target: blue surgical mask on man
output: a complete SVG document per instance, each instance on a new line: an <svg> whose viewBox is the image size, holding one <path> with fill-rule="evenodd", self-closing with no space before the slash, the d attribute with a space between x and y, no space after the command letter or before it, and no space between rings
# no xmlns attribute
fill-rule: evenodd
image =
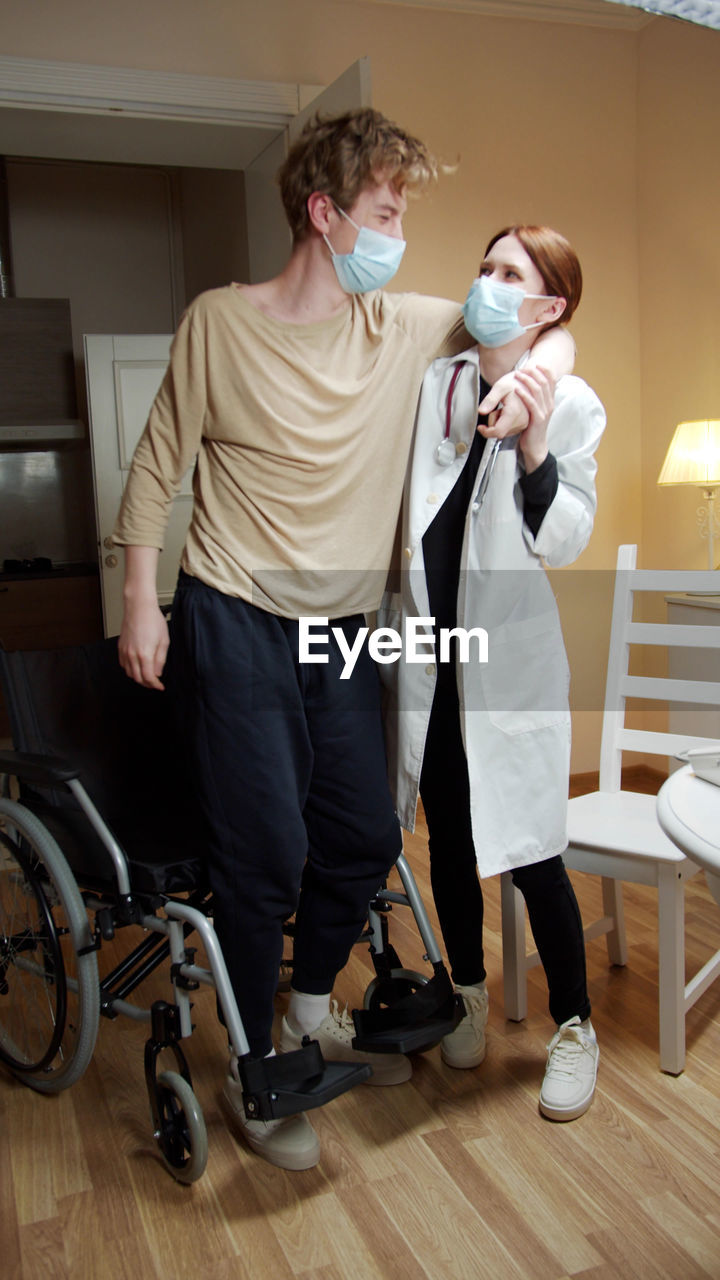
<svg viewBox="0 0 720 1280"><path fill-rule="evenodd" d="M327 236L323 237L332 255L333 264L341 287L348 293L361 293L382 288L391 280L397 271L406 247L405 241L357 224L347 213L335 205L338 212L357 228L358 235L352 252L344 254L336 253Z"/></svg>
<svg viewBox="0 0 720 1280"><path fill-rule="evenodd" d="M526 298L553 301L555 296L528 294L518 287L491 280L489 276L481 276L474 281L470 288L463 309L465 328L483 347L494 348L504 346L533 328L542 327L549 322L545 320L523 326L518 319L519 309Z"/></svg>

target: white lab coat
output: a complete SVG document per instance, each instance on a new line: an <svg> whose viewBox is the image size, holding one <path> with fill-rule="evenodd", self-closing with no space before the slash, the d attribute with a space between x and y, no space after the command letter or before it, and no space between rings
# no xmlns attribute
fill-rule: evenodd
<svg viewBox="0 0 720 1280"><path fill-rule="evenodd" d="M558 464L559 488L535 539L523 520L522 471L515 437L503 442L482 503L476 501L491 451L486 444L465 522L457 616L458 627L483 627L488 635L488 662L476 661L479 648L471 649L472 662L456 664L462 727L469 772L473 833L480 875L486 876L548 858L565 850L570 741L569 672L556 603L543 564L555 567L572 563L589 541L596 507L594 455L606 421L603 405L583 380L568 375L557 382L556 406L548 427L548 445ZM402 591L385 597L377 621L404 634L407 617L430 615L422 548L423 535L449 494L467 458L478 418L479 364L476 349L454 357L435 360L423 382L402 512ZM431 650L422 662L399 661L382 665L390 778L400 822L409 831L414 829L422 759L436 679L436 665ZM436 460L436 449L444 434L446 398L452 373L457 362L464 363L454 391L451 437L456 447L456 460L445 467Z"/></svg>

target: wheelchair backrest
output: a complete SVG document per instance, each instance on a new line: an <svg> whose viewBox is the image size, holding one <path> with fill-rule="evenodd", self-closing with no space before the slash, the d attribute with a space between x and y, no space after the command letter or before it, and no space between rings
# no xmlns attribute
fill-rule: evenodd
<svg viewBox="0 0 720 1280"><path fill-rule="evenodd" d="M0 653L0 672L16 750L65 758L79 769L80 780L130 859L150 853L153 861L176 860L185 852L196 857L204 839L189 769L175 724L170 694L142 688L124 674L118 662L116 637L91 644L54 650ZM33 792L51 809L64 814L77 813L77 801L63 786Z"/></svg>

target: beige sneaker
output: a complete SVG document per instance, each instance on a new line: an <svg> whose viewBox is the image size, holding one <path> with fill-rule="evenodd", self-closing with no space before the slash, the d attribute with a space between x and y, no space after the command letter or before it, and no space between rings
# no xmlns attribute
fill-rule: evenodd
<svg viewBox="0 0 720 1280"><path fill-rule="evenodd" d="M380 1086L402 1083L412 1078L412 1067L406 1055L396 1054L374 1053L354 1049L351 1042L355 1034L354 1024L347 1010L339 1012L337 1002L333 999L330 1012L319 1026L310 1035L310 1039L318 1041L323 1057L329 1061L344 1061L370 1064L373 1074L363 1083ZM287 1018L283 1017L282 1021L279 1048L280 1053L300 1049L302 1042L302 1034L294 1032L288 1023Z"/></svg>
<svg viewBox="0 0 720 1280"><path fill-rule="evenodd" d="M309 1169L318 1163L320 1156L320 1147L318 1139L306 1115L302 1113L268 1121L247 1119L244 1109L242 1086L229 1071L222 1095L225 1110L235 1127L236 1131L254 1152L275 1166L294 1171Z"/></svg>
<svg viewBox="0 0 720 1280"><path fill-rule="evenodd" d="M589 1108L595 1092L599 1053L595 1032L589 1019L582 1023L577 1016L560 1025L549 1044L546 1069L539 1100L539 1109L544 1116L555 1121L568 1121L579 1117Z"/></svg>
<svg viewBox="0 0 720 1280"><path fill-rule="evenodd" d="M484 1060L486 1049L485 1029L488 1017L489 998L485 981L479 984L468 986L456 985L455 990L461 994L466 1008L466 1015L458 1024L454 1031L441 1039L441 1055L444 1062L454 1068L464 1069L476 1067Z"/></svg>

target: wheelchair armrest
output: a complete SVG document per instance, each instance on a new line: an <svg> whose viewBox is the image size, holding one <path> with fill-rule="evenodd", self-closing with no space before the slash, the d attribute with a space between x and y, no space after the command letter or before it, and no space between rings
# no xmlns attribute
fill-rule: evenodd
<svg viewBox="0 0 720 1280"><path fill-rule="evenodd" d="M57 756L47 756L23 752L0 751L0 772L14 776L29 784L33 783L47 786L54 783L67 782L79 776L79 769L67 760Z"/></svg>

